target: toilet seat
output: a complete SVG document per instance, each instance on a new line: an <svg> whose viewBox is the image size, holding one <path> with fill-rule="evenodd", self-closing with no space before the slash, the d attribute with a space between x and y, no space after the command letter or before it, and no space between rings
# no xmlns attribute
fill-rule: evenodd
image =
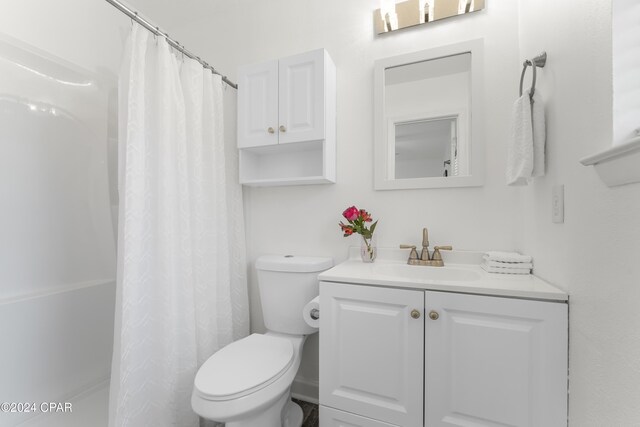
<svg viewBox="0 0 640 427"><path fill-rule="evenodd" d="M270 335L252 334L221 349L207 360L198 371L194 384L194 389L200 397L207 400L220 401L236 399L253 393L267 386L277 380L287 371L294 361L294 350L291 340Z"/></svg>

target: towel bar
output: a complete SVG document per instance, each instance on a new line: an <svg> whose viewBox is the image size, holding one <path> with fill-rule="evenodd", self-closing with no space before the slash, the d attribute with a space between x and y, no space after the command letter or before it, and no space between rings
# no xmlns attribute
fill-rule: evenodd
<svg viewBox="0 0 640 427"><path fill-rule="evenodd" d="M530 91L530 96L532 99L535 92L536 78L536 71L537 67L543 68L546 64L547 58L546 52L542 52L542 53L531 60L525 60L523 64L523 68L520 81L520 97L523 93L523 85L524 79L526 72L527 66L532 66L533 70L533 74L532 85Z"/></svg>

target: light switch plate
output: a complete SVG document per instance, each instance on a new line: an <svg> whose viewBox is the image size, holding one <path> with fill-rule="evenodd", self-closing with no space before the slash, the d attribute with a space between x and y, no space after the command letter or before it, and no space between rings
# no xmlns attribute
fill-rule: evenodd
<svg viewBox="0 0 640 427"><path fill-rule="evenodd" d="M564 223L564 185L554 185L552 191L552 221L559 224Z"/></svg>

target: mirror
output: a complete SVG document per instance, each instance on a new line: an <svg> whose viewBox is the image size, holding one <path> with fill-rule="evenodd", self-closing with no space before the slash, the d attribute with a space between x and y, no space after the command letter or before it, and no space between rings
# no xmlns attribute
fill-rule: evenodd
<svg viewBox="0 0 640 427"><path fill-rule="evenodd" d="M457 147L457 117L453 117L427 118L403 122L397 121L390 124L393 128L394 135L390 135L390 140L395 140L394 155L396 160L389 163L395 169L391 175L396 179L403 179L447 176L459 174Z"/></svg>
<svg viewBox="0 0 640 427"><path fill-rule="evenodd" d="M385 59L375 62L375 188L379 190L391 189L472 186L482 185L482 138L480 102L481 92L481 41L474 41Z"/></svg>

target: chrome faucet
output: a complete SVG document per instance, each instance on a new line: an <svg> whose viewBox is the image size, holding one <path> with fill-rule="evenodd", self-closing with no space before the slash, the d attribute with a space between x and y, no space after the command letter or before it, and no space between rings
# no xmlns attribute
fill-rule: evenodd
<svg viewBox="0 0 640 427"><path fill-rule="evenodd" d="M403 244L399 246L402 249L411 249L407 263L410 265L415 265L439 267L443 267L444 263L440 251L443 250L452 250L452 246L435 246L432 254L429 253L428 229L425 227L423 230L422 249L419 258L415 245L407 245Z"/></svg>

